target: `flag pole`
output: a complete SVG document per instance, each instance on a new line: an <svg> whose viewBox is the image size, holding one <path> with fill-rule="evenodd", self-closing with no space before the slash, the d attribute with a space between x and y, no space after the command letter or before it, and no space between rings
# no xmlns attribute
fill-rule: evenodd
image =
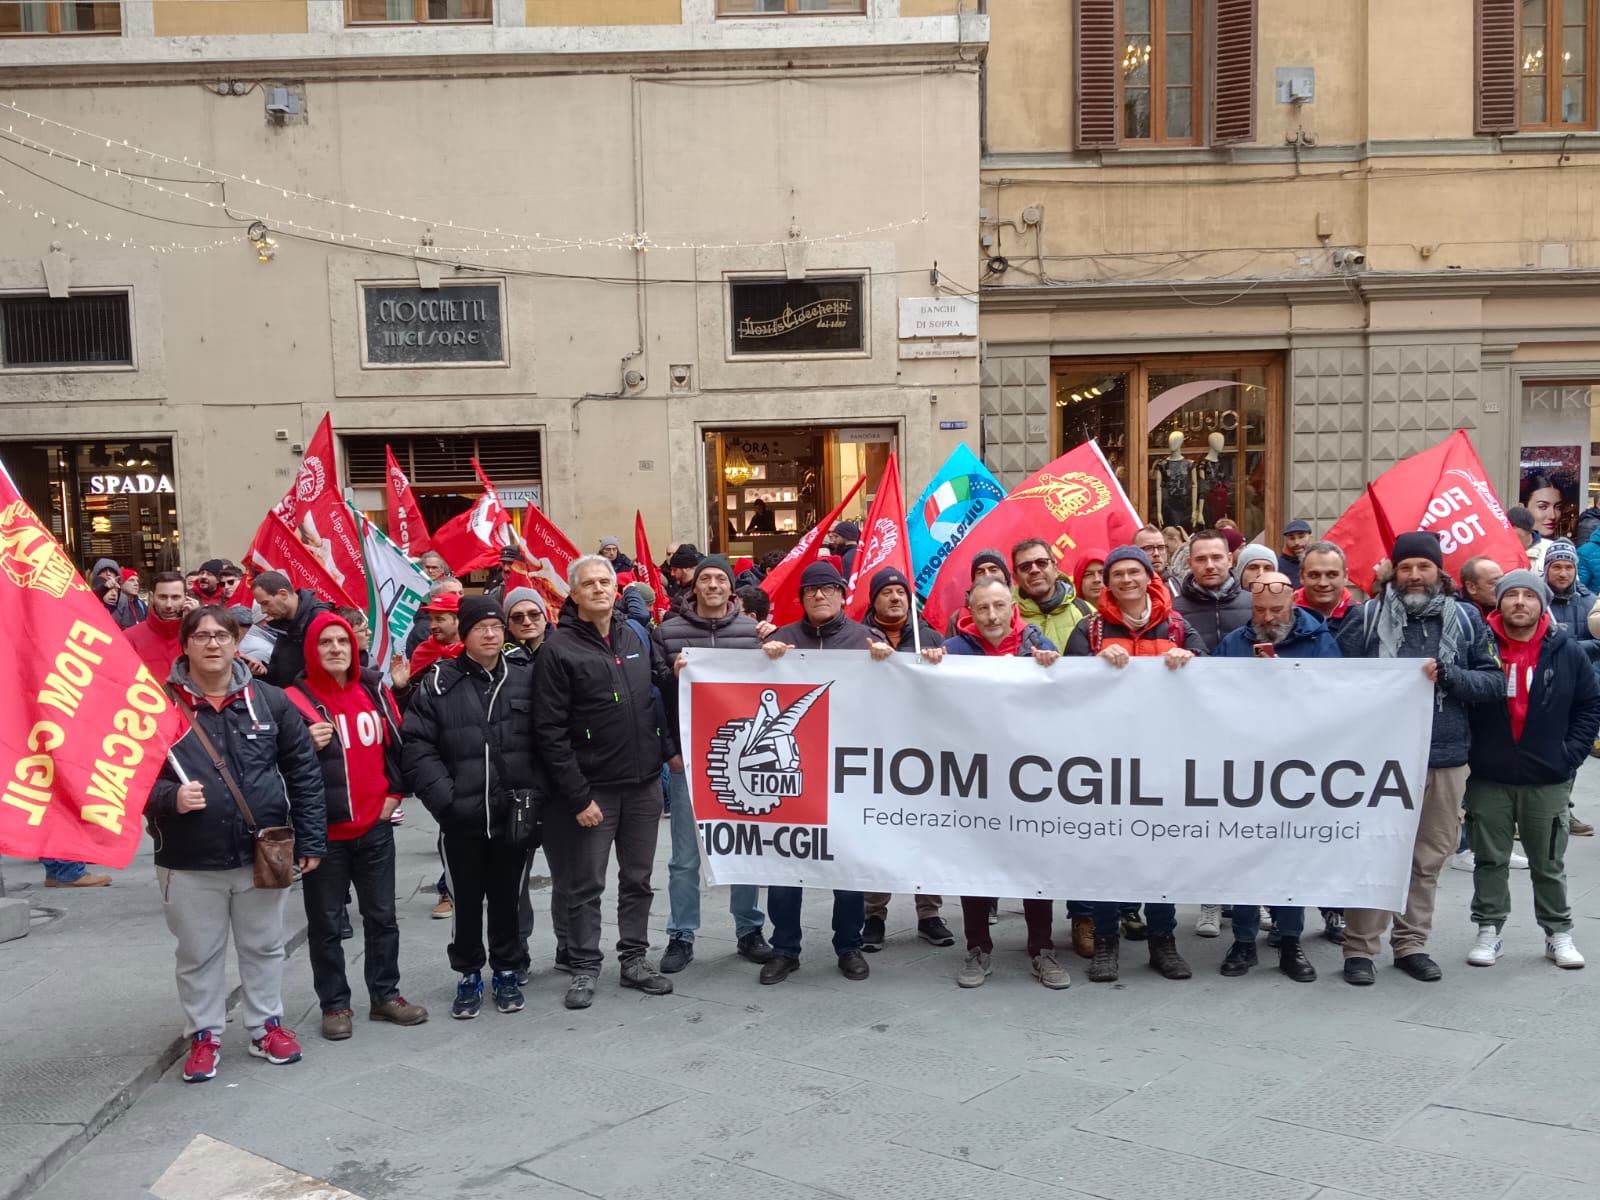
<svg viewBox="0 0 1600 1200"><path fill-rule="evenodd" d="M916 656L920 659L922 652L922 646L920 640L919 618L917 606L917 598L914 586L909 589L910 601L910 620Z"/></svg>

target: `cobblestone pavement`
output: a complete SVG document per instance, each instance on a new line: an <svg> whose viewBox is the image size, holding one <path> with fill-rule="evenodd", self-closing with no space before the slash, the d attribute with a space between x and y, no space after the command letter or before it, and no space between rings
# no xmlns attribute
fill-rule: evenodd
<svg viewBox="0 0 1600 1200"><path fill-rule="evenodd" d="M451 1021L446 922L428 919L436 863L430 826L420 811L400 833L403 991L435 1014L425 1026L404 1029L358 1020L352 1041L323 1043L304 953L288 964L286 1023L299 1030L305 1061L277 1068L246 1056L240 1027L230 1023L217 1079L197 1087L180 1082L171 950L146 855L103 891L44 891L38 865L6 861L8 886L50 909L29 937L0 946L0 1194L47 1200L185 1200L190 1196L389 1200L633 1198L1074 1200L1300 1200L1363 1197L1467 1200L1594 1200L1600 1177L1600 839L1575 839L1569 857L1577 939L1598 970L1562 973L1544 959L1525 874L1516 874L1505 958L1491 970L1468 968L1470 875L1445 871L1433 950L1446 972L1442 983L1418 984L1382 962L1377 987L1355 990L1338 979L1339 951L1319 937L1307 940L1320 980L1297 986L1265 964L1241 980L1216 974L1229 940L1195 938L1192 909L1180 910L1180 947L1196 969L1192 982L1168 983L1145 966L1142 947L1125 941L1121 983L1091 986L1068 949L1071 990L1047 992L1029 977L1020 905L1003 901L993 977L977 991L953 985L962 950L920 943L909 898L895 898L888 942L864 984L841 978L827 946L825 898L808 898L805 967L780 987L758 987L755 967L735 957L723 889L706 895L696 959L664 999L619 990L610 963L591 1011L567 1013L542 912L525 1012ZM269 1186L226 1164L231 1147L300 1174ZM1600 816L1600 764L1587 765L1578 783L1579 812ZM658 858L655 954L664 947L666 826Z"/></svg>

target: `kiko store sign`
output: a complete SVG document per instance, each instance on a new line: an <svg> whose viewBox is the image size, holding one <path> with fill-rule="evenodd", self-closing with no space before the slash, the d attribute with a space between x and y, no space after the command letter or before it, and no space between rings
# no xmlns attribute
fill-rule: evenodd
<svg viewBox="0 0 1600 1200"><path fill-rule="evenodd" d="M864 276L839 277L732 279L728 282L731 323L731 348L734 355L758 355L859 354L866 350L863 292Z"/></svg>
<svg viewBox="0 0 1600 1200"><path fill-rule="evenodd" d="M470 366L503 364L503 290L498 283L449 285L426 289L413 285L361 285L366 364L370 366Z"/></svg>

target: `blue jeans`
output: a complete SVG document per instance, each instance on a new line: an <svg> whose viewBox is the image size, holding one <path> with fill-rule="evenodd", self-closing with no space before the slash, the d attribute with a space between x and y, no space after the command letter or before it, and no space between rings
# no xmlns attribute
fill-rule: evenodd
<svg viewBox="0 0 1600 1200"><path fill-rule="evenodd" d="M1120 936L1120 917L1125 910L1134 906L1117 902L1093 902L1094 932L1096 936ZM1176 906L1171 904L1146 903L1143 905L1148 935L1153 936L1172 934L1176 927Z"/></svg>
<svg viewBox="0 0 1600 1200"><path fill-rule="evenodd" d="M700 923L700 854L695 821L685 772L669 772L671 851L669 862L668 889L670 909L667 932L669 938L692 943ZM746 884L730 886L730 908L738 938L762 931L766 920L759 907L759 887Z"/></svg>
<svg viewBox="0 0 1600 1200"><path fill-rule="evenodd" d="M773 924L772 947L775 954L799 959L801 946L801 928L800 921L804 888L772 886L768 890L768 908ZM833 936L832 943L836 956L861 951L865 904L864 892L835 890L832 921Z"/></svg>
<svg viewBox="0 0 1600 1200"><path fill-rule="evenodd" d="M1067 904L1067 914L1069 918L1093 917L1094 903L1085 901L1069 900ZM1136 902L1120 904L1121 912L1125 915L1138 913L1142 905Z"/></svg>
<svg viewBox="0 0 1600 1200"><path fill-rule="evenodd" d="M71 883L83 877L87 872L86 864L78 861L49 859L38 860L44 865L47 879L61 883Z"/></svg>
<svg viewBox="0 0 1600 1200"><path fill-rule="evenodd" d="M1231 922L1234 943L1253 944L1260 928L1260 906L1255 904L1234 904ZM1304 930L1305 912L1303 907L1271 906L1270 910L1275 927L1283 937L1299 939Z"/></svg>

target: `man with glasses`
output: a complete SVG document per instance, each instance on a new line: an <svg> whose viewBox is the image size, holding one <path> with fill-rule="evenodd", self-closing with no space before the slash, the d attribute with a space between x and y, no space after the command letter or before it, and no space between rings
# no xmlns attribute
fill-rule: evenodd
<svg viewBox="0 0 1600 1200"><path fill-rule="evenodd" d="M1056 647L1064 647L1083 614L1073 602L1076 597L1072 585L1060 572L1049 544L1041 538L1030 538L1017 543L1011 551L1012 570L1016 583L1017 612L1024 621L1038 628L1045 638Z"/></svg>
<svg viewBox="0 0 1600 1200"><path fill-rule="evenodd" d="M1148 524L1135 533L1133 545L1145 552L1157 574L1165 581L1170 583L1171 577L1169 570L1169 548L1163 531L1154 524Z"/></svg>
<svg viewBox="0 0 1600 1200"><path fill-rule="evenodd" d="M506 648L519 650L532 660L542 646L549 628L547 612L544 600L536 590L526 587L510 589L504 600L507 628Z"/></svg>

